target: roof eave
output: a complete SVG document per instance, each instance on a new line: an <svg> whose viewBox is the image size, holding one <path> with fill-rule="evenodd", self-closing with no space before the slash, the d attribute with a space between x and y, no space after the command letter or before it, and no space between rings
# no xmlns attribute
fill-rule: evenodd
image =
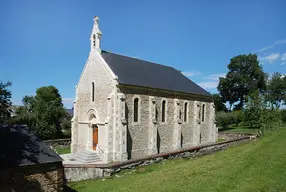
<svg viewBox="0 0 286 192"><path fill-rule="evenodd" d="M208 99L212 99L214 98L211 94L207 95L197 94L196 93L182 92L173 90L169 90L165 89L157 88L145 86L132 85L130 84L119 83L118 86L122 86L134 88L145 89L147 89L164 92L170 92L178 94L190 95L192 96L204 98Z"/></svg>

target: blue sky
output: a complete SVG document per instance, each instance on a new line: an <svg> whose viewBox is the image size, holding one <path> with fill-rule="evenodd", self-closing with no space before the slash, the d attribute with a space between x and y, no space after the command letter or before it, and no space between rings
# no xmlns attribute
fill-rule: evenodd
<svg viewBox="0 0 286 192"><path fill-rule="evenodd" d="M12 81L13 104L21 104L22 96L35 94L36 89L42 86L53 85L59 89L66 107L70 108L75 95L75 88L89 53L90 46L89 39L95 15L99 16L100 28L103 34L101 44L101 49L171 66L181 71L191 79L212 93L216 92L218 77L227 73L227 66L231 57L241 54L257 53L265 72L272 73L277 71L286 74L286 0L245 0L235 1L219 0L215 1L205 0L176 0L172 1L148 0L141 1L127 0L116 1L106 0L99 1L95 0L86 1L64 0L35 1L25 0L0 0L0 81Z"/></svg>

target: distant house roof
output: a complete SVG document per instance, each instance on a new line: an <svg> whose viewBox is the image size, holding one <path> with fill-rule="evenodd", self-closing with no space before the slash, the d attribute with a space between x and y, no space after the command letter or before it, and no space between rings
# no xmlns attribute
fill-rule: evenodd
<svg viewBox="0 0 286 192"><path fill-rule="evenodd" d="M73 112L74 114L73 109L74 108L70 109L66 109L66 111L72 118L73 116Z"/></svg>
<svg viewBox="0 0 286 192"><path fill-rule="evenodd" d="M7 110L10 115L10 117L13 117L18 116L16 112L17 110L20 106L14 105L10 106L7 108Z"/></svg>
<svg viewBox="0 0 286 192"><path fill-rule="evenodd" d="M113 71L118 77L119 83L129 85L147 87L168 90L188 93L206 96L211 96L208 92L186 77L182 73L175 69L171 67L142 60L125 56L104 51L102 51L102 56L107 63Z"/></svg>
<svg viewBox="0 0 286 192"><path fill-rule="evenodd" d="M46 144L44 143L30 131L29 131L27 127L19 125L0 125L0 169L20 166L40 164L56 162L61 162L62 158L56 153Z"/></svg>

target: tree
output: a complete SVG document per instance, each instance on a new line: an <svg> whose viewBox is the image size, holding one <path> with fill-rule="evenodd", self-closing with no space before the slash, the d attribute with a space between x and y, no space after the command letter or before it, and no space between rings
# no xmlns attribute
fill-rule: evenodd
<svg viewBox="0 0 286 192"><path fill-rule="evenodd" d="M0 85L0 107L6 107L11 105L11 101L10 100L12 96L11 90L10 92L8 89L8 87L12 86L12 83L9 81L5 83L4 84L1 80Z"/></svg>
<svg viewBox="0 0 286 192"><path fill-rule="evenodd" d="M264 132L272 129L280 127L282 123L280 110L278 109L269 110L269 103L265 98L265 94L262 94L257 91L255 91L249 94L249 101L247 104L245 109L243 110L244 122L252 127L255 127L260 129L259 134L264 134Z"/></svg>
<svg viewBox="0 0 286 192"><path fill-rule="evenodd" d="M249 101L246 106L246 108L244 111L244 122L251 126L251 127L260 128L261 126L261 122L260 120L263 113L263 110L266 108L264 100L263 95L259 94L259 92L257 91L253 91L255 92L250 93L248 97L249 97Z"/></svg>
<svg viewBox="0 0 286 192"><path fill-rule="evenodd" d="M281 73L277 72L275 72L267 82L267 88L266 97L267 101L271 104L271 108L274 109L274 105L277 108L279 108L282 101L285 100L286 94L286 84L285 77L283 77Z"/></svg>
<svg viewBox="0 0 286 192"><path fill-rule="evenodd" d="M240 102L235 106L237 110L238 109L242 109L246 101L247 103L247 95L251 92L257 90L261 92L265 91L266 85L266 76L258 62L256 54L250 54L246 55L239 55L235 57L231 58L230 62L228 65L229 70L225 78L220 76L219 83L217 88L219 92L222 97L223 102L229 102L231 108L235 102Z"/></svg>
<svg viewBox="0 0 286 192"><path fill-rule="evenodd" d="M8 87L12 86L12 83L9 81L5 83L1 81L0 82L0 118L1 116L4 117L0 119L0 123L6 123L8 122L8 118L7 109L11 104L11 100L12 94L10 90L8 90Z"/></svg>
<svg viewBox="0 0 286 192"><path fill-rule="evenodd" d="M216 112L223 111L225 111L226 113L227 109L225 105L222 100L221 96L218 94L213 94L214 101L215 107Z"/></svg>
<svg viewBox="0 0 286 192"><path fill-rule="evenodd" d="M39 136L43 139L52 139L57 138L62 136L61 127L61 119L65 117L66 112L63 106L61 96L59 93L58 89L53 86L47 86L45 87L38 88L36 92L36 96L24 96L23 101L24 107L19 108L18 113L21 121L29 126Z"/></svg>
<svg viewBox="0 0 286 192"><path fill-rule="evenodd" d="M283 77L283 84L286 85L286 74L284 74ZM286 94L285 94L283 99L284 103L285 106L286 104Z"/></svg>

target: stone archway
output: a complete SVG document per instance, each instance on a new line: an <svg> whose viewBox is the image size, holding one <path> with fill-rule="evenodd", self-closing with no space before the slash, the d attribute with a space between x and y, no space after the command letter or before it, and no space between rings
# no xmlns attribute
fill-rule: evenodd
<svg viewBox="0 0 286 192"><path fill-rule="evenodd" d="M89 114L89 119L88 117L89 123L89 134L90 132L89 136L89 140L91 141L89 141L90 145L88 146L90 146L92 150L96 150L97 146L99 142L98 132L97 119L95 113L94 114L93 112Z"/></svg>

